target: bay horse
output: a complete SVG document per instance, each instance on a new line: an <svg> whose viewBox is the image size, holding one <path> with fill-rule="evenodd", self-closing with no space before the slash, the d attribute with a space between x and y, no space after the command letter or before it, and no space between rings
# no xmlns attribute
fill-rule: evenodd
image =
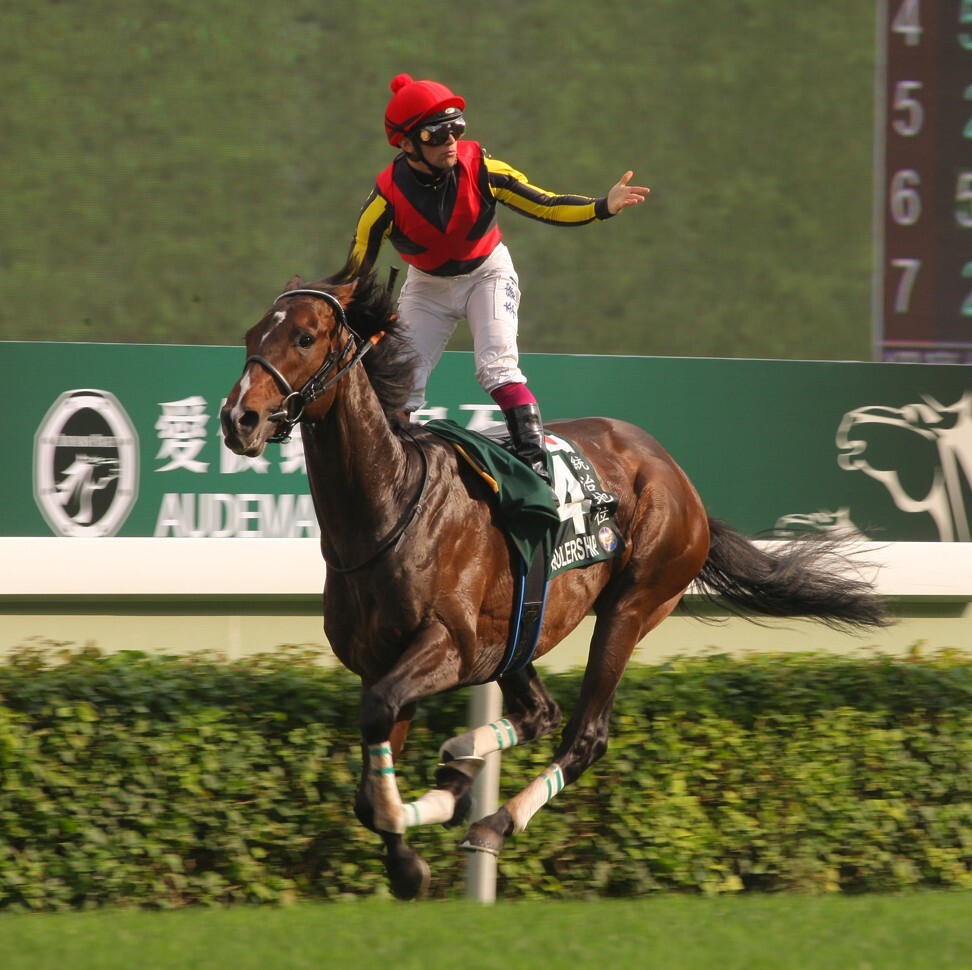
<svg viewBox="0 0 972 970"><path fill-rule="evenodd" d="M360 821L383 839L391 890L402 899L425 891L431 874L425 861L403 838L407 828L421 824L459 825L469 810L471 785L489 753L539 739L559 727L562 715L531 662L516 672L497 675L507 647L514 597L514 553L498 519L491 489L445 440L399 417L411 387L413 354L391 305L391 293L370 270L356 274L347 266L331 277L306 285L296 276L245 338L247 361L220 414L225 444L238 455L256 457L299 425L326 568L323 602L324 628L334 655L362 680L359 723L364 763L354 810ZM596 619L577 707L567 722L549 767L493 814L473 822L459 844L462 849L499 854L507 838L522 832L539 809L606 753L614 693L637 643L674 610L691 584L738 611L769 616L807 616L844 630L886 625L886 612L869 585L835 568L833 544L812 540L789 542L784 551L768 553L723 523L710 518L689 478L656 440L630 423L600 417L550 422L548 427L578 444L618 503L615 520L625 542L617 557L561 573L550 581L535 659L549 653L592 611ZM444 742L433 790L403 805L394 770L418 703L434 694L496 679L503 695L506 715Z"/></svg>

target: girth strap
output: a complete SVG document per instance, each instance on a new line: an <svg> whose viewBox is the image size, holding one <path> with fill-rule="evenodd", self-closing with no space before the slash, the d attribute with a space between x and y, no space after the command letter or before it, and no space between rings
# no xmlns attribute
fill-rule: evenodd
<svg viewBox="0 0 972 970"><path fill-rule="evenodd" d="M514 603L506 651L494 679L517 672L527 666L534 657L540 636L548 586L547 567L543 546L536 547L529 569L524 560L519 558L519 569L515 578Z"/></svg>

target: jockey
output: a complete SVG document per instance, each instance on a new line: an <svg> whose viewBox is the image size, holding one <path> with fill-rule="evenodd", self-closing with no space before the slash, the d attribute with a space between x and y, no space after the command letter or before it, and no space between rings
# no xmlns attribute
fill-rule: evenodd
<svg viewBox="0 0 972 970"><path fill-rule="evenodd" d="M390 83L392 94L385 115L385 132L390 144L401 152L380 174L360 213L350 253L352 266L374 266L386 237L409 266L399 300L399 313L419 357L413 390L405 411L410 414L424 405L427 382L460 318L466 317L473 337L477 380L498 405L506 419L516 455L549 483L540 410L519 367L517 339L518 278L497 224L496 202L534 219L555 225L578 226L606 219L644 200L649 188L627 185L633 173L628 170L603 198L552 194L529 183L523 174L486 153L477 142L463 141L465 100L440 83L399 74Z"/></svg>

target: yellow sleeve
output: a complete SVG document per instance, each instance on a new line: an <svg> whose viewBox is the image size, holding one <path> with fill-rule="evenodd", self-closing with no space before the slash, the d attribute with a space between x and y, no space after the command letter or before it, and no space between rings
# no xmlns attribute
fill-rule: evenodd
<svg viewBox="0 0 972 970"><path fill-rule="evenodd" d="M531 184L525 175L504 162L484 155L491 193L498 201L526 216L555 225L576 226L610 218L606 197L598 198L569 194L555 194Z"/></svg>
<svg viewBox="0 0 972 970"><path fill-rule="evenodd" d="M366 265L371 267L375 266L383 243L390 233L393 225L393 211L376 187L369 196L361 210L349 254L349 261L357 270Z"/></svg>

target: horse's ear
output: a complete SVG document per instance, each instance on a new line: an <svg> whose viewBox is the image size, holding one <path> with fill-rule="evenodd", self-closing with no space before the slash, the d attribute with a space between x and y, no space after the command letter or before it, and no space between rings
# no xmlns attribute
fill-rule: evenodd
<svg viewBox="0 0 972 970"><path fill-rule="evenodd" d="M286 285L283 292L286 292L301 288L303 284L302 278L298 275L294 275Z"/></svg>
<svg viewBox="0 0 972 970"><path fill-rule="evenodd" d="M353 300L353 296L358 284L358 279L356 278L347 283L338 285L331 288L330 291L339 301L345 308Z"/></svg>

